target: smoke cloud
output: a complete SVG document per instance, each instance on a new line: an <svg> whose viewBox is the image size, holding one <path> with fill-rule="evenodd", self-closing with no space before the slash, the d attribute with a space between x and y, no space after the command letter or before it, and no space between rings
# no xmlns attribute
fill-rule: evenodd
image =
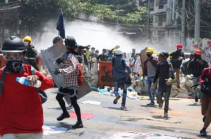
<svg viewBox="0 0 211 139"><path fill-rule="evenodd" d="M116 45L120 45L120 49L123 51L129 53L130 51L131 53L133 48L136 48L137 52L139 52L146 47L147 47L146 41L141 40L141 38L136 40L131 40L128 36L121 32L118 32L118 27L116 27L109 25L100 24L95 22L91 22L81 21L76 20L76 21L69 22L65 22L65 28L66 36L74 36L78 44L86 46L86 45L90 45L101 51L103 48L110 49L116 46ZM54 37L58 36L58 33L56 29L56 20L54 21L49 21L44 28L44 32L40 38L39 37L39 42L37 38L35 39L34 44L36 48L38 51L47 49L48 47L52 46L52 41Z"/></svg>

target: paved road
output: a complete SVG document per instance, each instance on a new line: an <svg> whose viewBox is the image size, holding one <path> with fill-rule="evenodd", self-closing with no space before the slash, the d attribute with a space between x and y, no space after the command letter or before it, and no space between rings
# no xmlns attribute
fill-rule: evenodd
<svg viewBox="0 0 211 139"><path fill-rule="evenodd" d="M128 111L124 111L120 110L120 100L118 104L114 105L113 102L114 97L112 96L99 95L97 92L92 92L78 101L81 108L81 113L94 113L94 118L87 120L83 120L85 128L73 130L71 129L71 125L75 124L76 120L77 119L71 118L66 119L61 122L56 121L57 116L61 115L61 110L55 98L56 94L56 88L47 90L48 96L48 101L43 105L44 111L45 126L50 126L63 127L69 129L65 133L46 135L45 134L44 139L95 139L108 138L121 131L129 131L145 133L159 133L171 136L179 136L185 138L198 138L197 134L198 134L202 126L202 117L200 113L200 104L195 104L193 99L182 99L172 98L170 101L170 105L169 118L167 119L163 118L163 109L159 109L156 107L147 107L146 104L150 102L147 97L143 97L139 100L133 100L127 99L127 104ZM101 105L85 104L81 103L88 100L93 101L97 101L101 102ZM74 110L69 109L70 112ZM208 134L210 134L208 128Z"/></svg>

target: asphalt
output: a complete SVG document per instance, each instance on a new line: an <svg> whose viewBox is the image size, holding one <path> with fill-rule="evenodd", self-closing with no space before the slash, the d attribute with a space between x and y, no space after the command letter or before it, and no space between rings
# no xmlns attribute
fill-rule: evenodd
<svg viewBox="0 0 211 139"><path fill-rule="evenodd" d="M55 131L61 128L68 130L66 132L47 135L44 135L44 139L94 139L109 138L116 134L120 132L128 132L151 133L155 133L162 134L170 136L175 136L183 138L198 138L198 134L203 125L202 121L202 117L200 109L200 103L195 103L193 99L186 99L170 98L170 105L169 118L163 118L163 109L159 109L157 105L154 107L147 107L146 104L149 103L148 97L144 96L137 100L132 100L128 98L127 99L126 105L128 109L127 111L120 110L121 102L121 98L118 104L113 104L114 96L101 95L97 92L91 92L84 97L78 100L82 113L89 113L94 114L94 117L88 120L83 120L84 128L76 129L72 129L71 126L76 123L76 118L71 118L65 119L61 122L58 122L56 119L62 112L55 98L56 96L57 88L47 90L48 97L48 101L43 105L44 113L44 125L50 127L54 127ZM83 104L84 101L96 101L102 103L99 105L87 104ZM69 113L75 110L68 108ZM207 133L211 135L211 134L209 128ZM206 137L211 139L211 136Z"/></svg>

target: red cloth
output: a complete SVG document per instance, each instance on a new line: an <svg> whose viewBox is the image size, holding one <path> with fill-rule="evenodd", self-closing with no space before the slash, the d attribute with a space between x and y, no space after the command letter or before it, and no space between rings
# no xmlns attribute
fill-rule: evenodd
<svg viewBox="0 0 211 139"><path fill-rule="evenodd" d="M206 78L210 79L208 80L211 81L211 67L207 68L204 69L200 78L200 82L202 83L205 78Z"/></svg>
<svg viewBox="0 0 211 139"><path fill-rule="evenodd" d="M37 92L36 88L23 85L19 84L21 83L16 82L16 77L19 77L31 75L31 66L25 64L25 68L23 73L19 74L10 74L6 73L5 78L2 94L0 97L0 135L3 136L4 134L13 133L33 133L42 132L43 120L43 111L40 97ZM52 79L48 78L40 73L41 72L36 71L36 73L42 83L41 86L41 90L46 90L44 89L52 88L54 84ZM0 76L2 73L2 68L0 71Z"/></svg>
<svg viewBox="0 0 211 139"><path fill-rule="evenodd" d="M88 120L89 119L93 118L94 114L90 113L81 113L81 118L84 119ZM77 116L75 112L70 112L72 113L69 113L71 118L77 118Z"/></svg>

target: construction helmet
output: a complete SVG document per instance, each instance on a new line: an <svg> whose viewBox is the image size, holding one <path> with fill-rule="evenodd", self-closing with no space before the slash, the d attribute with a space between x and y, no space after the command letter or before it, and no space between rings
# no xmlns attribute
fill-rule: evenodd
<svg viewBox="0 0 211 139"><path fill-rule="evenodd" d="M116 50L115 53L115 55L122 55L123 54L121 50Z"/></svg>
<svg viewBox="0 0 211 139"><path fill-rule="evenodd" d="M183 49L183 45L181 44L177 44L177 49Z"/></svg>
<svg viewBox="0 0 211 139"><path fill-rule="evenodd" d="M200 49L196 49L194 52L195 55L197 55L201 56L202 52Z"/></svg>
<svg viewBox="0 0 211 139"><path fill-rule="evenodd" d="M2 52L4 53L5 52L23 52L25 50L25 46L23 42L19 37L15 36L12 36L8 38L4 41L2 48Z"/></svg>
<svg viewBox="0 0 211 139"><path fill-rule="evenodd" d="M73 48L77 47L77 44L75 38L71 36L67 36L65 39L65 45L69 47L67 48L73 47Z"/></svg>
<svg viewBox="0 0 211 139"><path fill-rule="evenodd" d="M149 48L151 47L147 48L146 53L153 53L154 52L153 48Z"/></svg>
<svg viewBox="0 0 211 139"><path fill-rule="evenodd" d="M157 51L153 51L153 54L156 55L158 54Z"/></svg>
<svg viewBox="0 0 211 139"><path fill-rule="evenodd" d="M167 52L160 52L159 55L164 56L162 57L168 58L169 57L169 53Z"/></svg>
<svg viewBox="0 0 211 139"><path fill-rule="evenodd" d="M31 46L32 42L32 38L28 36L27 36L23 38L23 42L24 42L28 41Z"/></svg>

